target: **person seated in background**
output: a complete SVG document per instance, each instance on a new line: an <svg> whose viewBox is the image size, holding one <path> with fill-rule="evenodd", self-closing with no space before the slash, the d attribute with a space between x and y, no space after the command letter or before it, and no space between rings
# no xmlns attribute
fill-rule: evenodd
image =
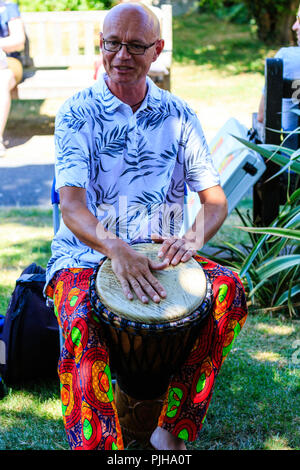
<svg viewBox="0 0 300 470"><path fill-rule="evenodd" d="M295 31L297 38L297 46L292 47L283 47L276 53L275 58L283 59L283 78L292 80L300 78L300 5L296 16L296 20L291 28ZM283 131L288 132L295 130L298 126L298 115L290 111L295 105L295 99L283 99L282 108L282 127ZM285 146L293 149L297 149L298 139L298 135L294 134L285 141ZM264 119L264 94L263 94L260 101L258 113L258 122L263 123Z"/></svg>
<svg viewBox="0 0 300 470"><path fill-rule="evenodd" d="M9 113L11 104L11 90L22 80L23 74L23 67L20 58L20 53L23 49L25 44L25 34L23 24L18 6L14 3L8 2L4 2L0 0L0 49L2 52L2 69L0 66L0 158L5 155L5 148L3 140L3 136ZM4 52L6 56L6 62L4 59Z"/></svg>

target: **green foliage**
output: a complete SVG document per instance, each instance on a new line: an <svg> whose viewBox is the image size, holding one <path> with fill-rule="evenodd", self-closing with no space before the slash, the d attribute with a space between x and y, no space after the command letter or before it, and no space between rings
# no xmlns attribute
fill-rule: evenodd
<svg viewBox="0 0 300 470"><path fill-rule="evenodd" d="M248 7L242 2L238 0L229 1L223 0L199 0L199 8L200 12L211 12L218 18L230 22L238 24L246 24L250 22L251 16Z"/></svg>
<svg viewBox="0 0 300 470"><path fill-rule="evenodd" d="M75 11L96 10L101 10L110 8L112 5L112 0L101 0L103 1L95 0L19 0L18 3L21 11L62 11L71 10Z"/></svg>
<svg viewBox="0 0 300 470"><path fill-rule="evenodd" d="M249 8L252 12L256 14L259 10L263 12L273 10L274 14L279 14L290 13L293 8L295 9L294 13L296 14L296 9L298 8L299 2L292 0L276 0L276 2L273 0L244 0L244 2Z"/></svg>
<svg viewBox="0 0 300 470"><path fill-rule="evenodd" d="M279 214L270 227L253 227L251 216L244 217L237 209L237 211L244 226L238 228L249 233L250 244L242 244L240 248L227 242L218 247L230 253L231 259L229 263L225 259L217 261L228 264L236 270L247 286L247 294L253 305L257 305L264 308L286 306L291 317L299 314L295 306L300 304L300 284L299 280L300 266L300 189L295 190L291 195L287 187L287 201L281 209ZM283 144L279 146L263 144L257 145L243 139L237 138L243 144L261 154L267 160L271 160L282 168L271 178L276 178L282 171L291 169L300 176L300 152L283 147ZM295 131L300 132L300 128Z"/></svg>

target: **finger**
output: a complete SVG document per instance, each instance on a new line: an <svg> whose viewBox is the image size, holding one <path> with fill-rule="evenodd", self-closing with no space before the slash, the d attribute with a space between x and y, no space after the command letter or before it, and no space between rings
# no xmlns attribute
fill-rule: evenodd
<svg viewBox="0 0 300 470"><path fill-rule="evenodd" d="M169 261L170 260L166 259L161 262L157 262L153 260L149 259L149 265L150 269L155 270L162 270L166 268L169 264Z"/></svg>
<svg viewBox="0 0 300 470"><path fill-rule="evenodd" d="M170 264L175 265L179 263L182 257L186 251L185 245L185 241L181 239L177 239L171 244L169 246L167 250L164 255L165 259L168 259Z"/></svg>
<svg viewBox="0 0 300 470"><path fill-rule="evenodd" d="M165 239L161 246L159 251L158 253L158 257L161 258L165 257L166 254L170 248L177 240L178 239L169 238L167 239Z"/></svg>
<svg viewBox="0 0 300 470"><path fill-rule="evenodd" d="M140 284L137 279L131 276L128 279L130 284L138 299L144 304L149 302L149 300L145 292L142 288Z"/></svg>
<svg viewBox="0 0 300 470"><path fill-rule="evenodd" d="M152 287L156 294L158 294L160 298L165 298L167 295L167 293L165 289L155 276L153 276L151 272L150 272L147 278L147 279L149 283ZM153 300L153 297L152 298Z"/></svg>
<svg viewBox="0 0 300 470"><path fill-rule="evenodd" d="M143 290L155 303L159 303L161 299L161 298L159 294L164 291L159 286L159 282L158 284L152 281L151 279L149 280L143 277L141 277L137 279L140 285ZM151 281L154 286L155 286L157 290L151 285Z"/></svg>
<svg viewBox="0 0 300 470"><path fill-rule="evenodd" d="M134 297L131 291L130 286L127 280L123 278L119 278L120 283L124 294L127 299L129 300L133 300L133 296Z"/></svg>
<svg viewBox="0 0 300 470"><path fill-rule="evenodd" d="M188 249L182 257L181 260L182 262L186 262L194 256L195 256L196 252L196 251L192 249Z"/></svg>

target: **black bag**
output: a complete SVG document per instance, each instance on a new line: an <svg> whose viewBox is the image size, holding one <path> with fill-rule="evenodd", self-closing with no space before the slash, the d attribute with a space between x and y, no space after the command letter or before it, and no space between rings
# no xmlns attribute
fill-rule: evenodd
<svg viewBox="0 0 300 470"><path fill-rule="evenodd" d="M16 283L5 317L1 338L4 343L5 355L5 363L0 365L0 373L6 385L19 385L29 380L52 378L57 377L57 366L59 355L59 329L53 308L46 305L46 300L43 295L43 290L45 283L45 269L33 263L22 272Z"/></svg>

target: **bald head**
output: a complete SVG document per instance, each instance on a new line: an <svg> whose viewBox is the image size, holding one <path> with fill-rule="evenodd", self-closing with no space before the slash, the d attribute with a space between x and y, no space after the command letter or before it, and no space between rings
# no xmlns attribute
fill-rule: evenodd
<svg viewBox="0 0 300 470"><path fill-rule="evenodd" d="M150 35L156 39L160 39L161 34L159 21L156 15L146 6L140 3L131 3L125 3L119 4L114 7L109 11L105 17L103 25L103 31L104 35L110 30L111 24L117 21L121 21L125 23L130 20L134 19L139 22L144 30L146 35Z"/></svg>

